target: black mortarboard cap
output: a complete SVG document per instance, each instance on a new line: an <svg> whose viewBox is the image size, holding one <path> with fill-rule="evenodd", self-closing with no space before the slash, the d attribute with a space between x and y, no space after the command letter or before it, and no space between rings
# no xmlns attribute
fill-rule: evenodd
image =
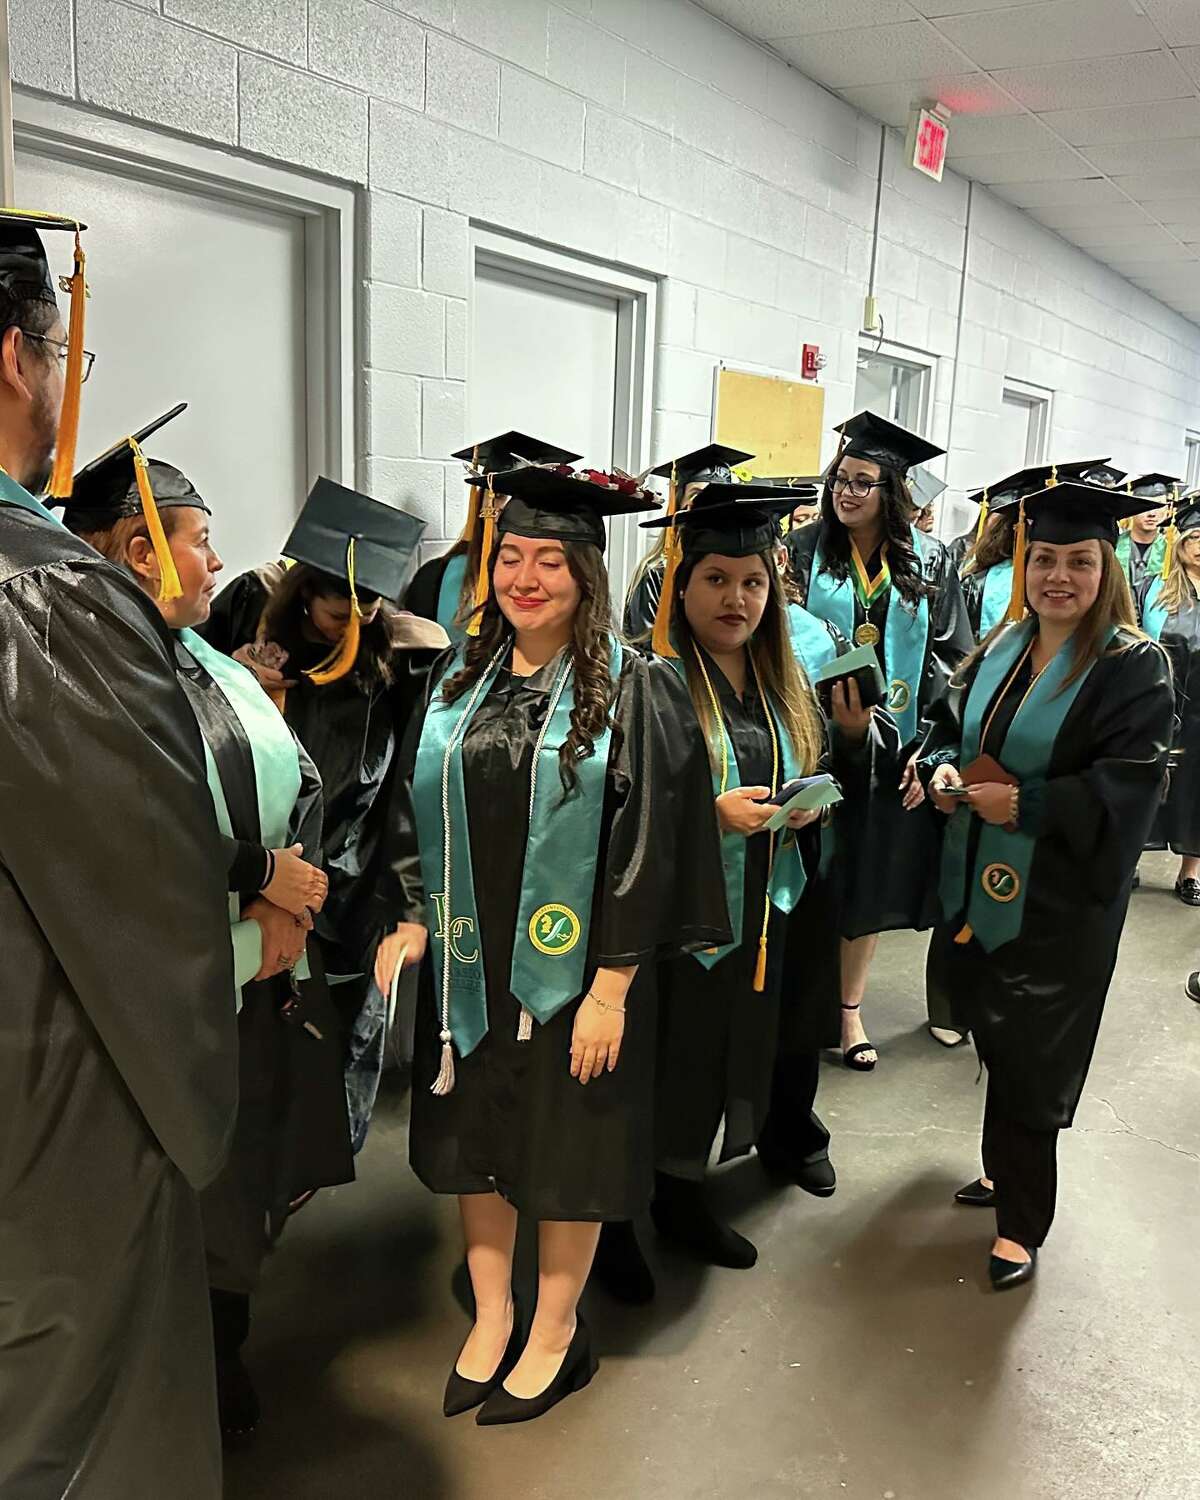
<svg viewBox="0 0 1200 1500"><path fill-rule="evenodd" d="M544 468L530 466L490 475L494 491L509 498L497 521L497 532L533 538L590 543L602 549L606 544L605 517L639 513L657 508L658 501L642 489L622 490Z"/></svg>
<svg viewBox="0 0 1200 1500"><path fill-rule="evenodd" d="M422 519L320 476L314 484L282 550L284 556L349 582L351 552L353 557L354 587L394 601L398 599L404 586L410 563L427 525Z"/></svg>
<svg viewBox="0 0 1200 1500"><path fill-rule="evenodd" d="M673 517L660 517L642 524L646 529L673 525L679 533L684 556L696 557L712 553L729 557L743 557L766 551L781 540L780 518L789 514L810 491L807 487L794 488L756 484L709 484L697 495L690 509L677 511Z"/></svg>
<svg viewBox="0 0 1200 1500"><path fill-rule="evenodd" d="M1057 466L1060 475L1105 488L1114 488L1126 479L1127 472L1115 467L1106 459Z"/></svg>
<svg viewBox="0 0 1200 1500"><path fill-rule="evenodd" d="M1129 480L1126 487L1129 493L1140 498L1168 501L1175 498L1178 487L1182 482L1179 478L1159 473L1148 473Z"/></svg>
<svg viewBox="0 0 1200 1500"><path fill-rule="evenodd" d="M1091 539L1097 539L1115 545L1119 537L1119 520L1157 507L1154 501L1126 494L1123 490L1117 490L1073 480L1067 480L1038 491L1025 499L1025 512L1030 522L1029 541L1067 545Z"/></svg>
<svg viewBox="0 0 1200 1500"><path fill-rule="evenodd" d="M129 436L124 438L76 472L74 477L71 498L50 503L65 505L73 531L85 533L108 528L118 520L142 514L143 508L136 477L133 448ZM148 476L157 508L190 507L210 512L208 506L181 471L160 460L148 459ZM142 445L155 433L186 410L187 402L179 404L131 434L134 443Z"/></svg>
<svg viewBox="0 0 1200 1500"><path fill-rule="evenodd" d="M1084 475L1104 470L1115 475L1119 471L1108 469L1106 458L1053 464L1048 463L1027 467L969 496L973 502L981 503L986 492L990 509L995 512L1015 507L1023 499L1050 485L1051 480L1093 482L1085 479ZM1112 487L1106 481L1102 487Z"/></svg>
<svg viewBox="0 0 1200 1500"><path fill-rule="evenodd" d="M552 445L541 440L516 431L510 431L456 451L452 455L484 473L512 469L520 459L530 463L549 464L566 464L578 459L581 455Z"/></svg>
<svg viewBox="0 0 1200 1500"><path fill-rule="evenodd" d="M890 467L904 474L912 467L943 455L946 451L916 434L868 410L858 413L834 429L843 436L842 454Z"/></svg>
<svg viewBox="0 0 1200 1500"><path fill-rule="evenodd" d="M920 511L930 507L948 487L946 481L934 475L922 466L915 469L908 475L908 482L914 504Z"/></svg>
<svg viewBox="0 0 1200 1500"><path fill-rule="evenodd" d="M39 231L82 231L87 227L75 220L55 215L22 213L11 209L0 209L0 288L13 301L38 300L57 305L54 279L51 273Z"/></svg>
<svg viewBox="0 0 1200 1500"><path fill-rule="evenodd" d="M719 443L713 443L659 465L651 471L655 475L669 479L674 475L681 492L685 485L702 482L731 483L733 467L753 459L755 454Z"/></svg>

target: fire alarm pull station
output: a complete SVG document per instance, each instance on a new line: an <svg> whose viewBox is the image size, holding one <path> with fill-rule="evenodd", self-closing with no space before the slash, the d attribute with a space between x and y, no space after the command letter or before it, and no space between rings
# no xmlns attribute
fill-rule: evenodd
<svg viewBox="0 0 1200 1500"><path fill-rule="evenodd" d="M819 346L812 344L803 345L801 373L803 378L817 380L822 363Z"/></svg>

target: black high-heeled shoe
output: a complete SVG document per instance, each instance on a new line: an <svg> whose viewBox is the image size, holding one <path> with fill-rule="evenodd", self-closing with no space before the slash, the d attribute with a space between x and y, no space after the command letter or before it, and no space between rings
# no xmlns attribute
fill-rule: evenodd
<svg viewBox="0 0 1200 1500"><path fill-rule="evenodd" d="M476 1417L476 1423L481 1426L520 1423L540 1417L568 1396L585 1388L596 1374L599 1366L591 1350L590 1337L582 1316L577 1313L576 1329L558 1372L547 1387L537 1397L521 1398L514 1395L501 1383L487 1399Z"/></svg>
<svg viewBox="0 0 1200 1500"><path fill-rule="evenodd" d="M954 1194L954 1201L961 1205L986 1208L994 1208L996 1201L995 1189L984 1184L980 1178L960 1189Z"/></svg>
<svg viewBox="0 0 1200 1500"><path fill-rule="evenodd" d="M988 1272L993 1290L1001 1291L1017 1287L1031 1281L1035 1275L1037 1259L1037 1248L1029 1249L1030 1260L1026 1262L1013 1262L990 1254Z"/></svg>
<svg viewBox="0 0 1200 1500"><path fill-rule="evenodd" d="M452 1369L444 1393L443 1414L449 1418L473 1409L482 1404L503 1381L516 1363L523 1345L521 1334L519 1308L514 1300L512 1332L501 1360L491 1378L485 1381L474 1381L459 1374L456 1368Z"/></svg>

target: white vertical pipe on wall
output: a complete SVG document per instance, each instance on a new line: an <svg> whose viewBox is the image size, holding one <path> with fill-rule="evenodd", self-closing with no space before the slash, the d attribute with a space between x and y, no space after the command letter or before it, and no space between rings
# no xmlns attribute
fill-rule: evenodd
<svg viewBox="0 0 1200 1500"><path fill-rule="evenodd" d="M15 206L15 168L11 65L9 41L9 17L7 0L0 0L0 198L5 206Z"/></svg>

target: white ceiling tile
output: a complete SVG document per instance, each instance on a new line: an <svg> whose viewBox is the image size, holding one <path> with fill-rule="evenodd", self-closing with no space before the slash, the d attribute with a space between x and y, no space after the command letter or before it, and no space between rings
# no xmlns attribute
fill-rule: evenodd
<svg viewBox="0 0 1200 1500"><path fill-rule="evenodd" d="M965 16L947 16L935 22L939 31L985 70L1058 62L1073 62L1087 58L1120 56L1159 47L1161 38L1145 17L1135 15L1126 0L1045 0L1041 3Z"/></svg>
<svg viewBox="0 0 1200 1500"><path fill-rule="evenodd" d="M910 0L803 0L802 4L794 0L700 0L702 7L747 35L766 41L843 29L890 24L919 18Z"/></svg>
<svg viewBox="0 0 1200 1500"><path fill-rule="evenodd" d="M1014 0L911 0L916 9L924 15L932 18L1008 8L1012 6Z"/></svg>
<svg viewBox="0 0 1200 1500"><path fill-rule="evenodd" d="M841 96L861 111L894 126L902 127L906 124L913 104L939 102L946 104L960 122L965 117L1020 114L1020 106L995 86L984 73L946 75L928 78L915 83L884 84L867 87L850 86L840 89Z"/></svg>
<svg viewBox="0 0 1200 1500"><path fill-rule="evenodd" d="M1030 215L1046 226L1072 236L1090 229L1147 226L1155 222L1153 215L1141 205L1126 200L1093 205L1064 205L1060 204L1029 208Z"/></svg>
<svg viewBox="0 0 1200 1500"><path fill-rule="evenodd" d="M1147 16L1156 25L1168 45L1175 47L1200 44L1200 7L1195 0L1141 0Z"/></svg>
<svg viewBox="0 0 1200 1500"><path fill-rule="evenodd" d="M1088 147L1083 153L1101 171L1110 176L1121 176L1154 171L1168 166L1172 171L1186 171L1200 168L1200 138L1162 142L1148 142Z"/></svg>
<svg viewBox="0 0 1200 1500"><path fill-rule="evenodd" d="M995 186L997 194L1018 207L1034 207L1048 205L1104 204L1123 201L1125 196L1116 185L1102 177L1092 177L1077 181L1016 183Z"/></svg>
<svg viewBox="0 0 1200 1500"><path fill-rule="evenodd" d="M924 20L872 27L858 27L775 43L777 52L814 79L834 88L906 81L971 70L969 63Z"/></svg>
<svg viewBox="0 0 1200 1500"><path fill-rule="evenodd" d="M1173 54L1184 67L1194 80L1200 81L1200 46L1178 48Z"/></svg>
<svg viewBox="0 0 1200 1500"><path fill-rule="evenodd" d="M1044 150L1003 153L993 155L955 158L954 169L985 184L1046 182L1086 178L1094 174L1094 169L1069 147L1060 146Z"/></svg>
<svg viewBox="0 0 1200 1500"><path fill-rule="evenodd" d="M1166 275L1171 277L1196 273L1191 268L1200 266L1195 247L1177 243L1169 247L1123 247L1115 250L1110 248L1103 252L1106 260L1122 273L1150 276Z"/></svg>
<svg viewBox="0 0 1200 1500"><path fill-rule="evenodd" d="M993 76L1001 88L1009 91L1018 102L1038 112L1094 106L1100 98L1112 105L1151 102L1194 95L1194 85L1172 54L1161 52L1140 52L1124 58L1093 59L1071 63L999 71Z"/></svg>
<svg viewBox="0 0 1200 1500"><path fill-rule="evenodd" d="M1026 114L993 116L965 115L951 120L948 147L949 158L1045 148L1059 144L1054 136L1037 116Z"/></svg>
<svg viewBox="0 0 1200 1500"><path fill-rule="evenodd" d="M1193 201L1200 198L1200 171L1174 173L1145 173L1113 178L1115 185L1136 201L1145 202L1160 199L1173 199L1177 201Z"/></svg>
<svg viewBox="0 0 1200 1500"><path fill-rule="evenodd" d="M1150 216L1179 235L1181 230L1200 226L1200 193L1192 201L1153 199L1139 206Z"/></svg>
<svg viewBox="0 0 1200 1500"><path fill-rule="evenodd" d="M1131 258L1141 255L1145 248L1145 258L1154 258L1159 247L1178 247L1178 238L1151 223L1146 223L1139 227L1131 226L1091 227L1077 226L1069 232L1073 242L1091 249L1109 247L1114 256L1122 253Z"/></svg>
<svg viewBox="0 0 1200 1500"><path fill-rule="evenodd" d="M1038 117L1067 141L1078 146L1145 141L1166 141L1200 134L1200 98L1190 97L1144 105L1122 106L1056 111L1042 114ZM1200 15L1200 0L1195 1Z"/></svg>

